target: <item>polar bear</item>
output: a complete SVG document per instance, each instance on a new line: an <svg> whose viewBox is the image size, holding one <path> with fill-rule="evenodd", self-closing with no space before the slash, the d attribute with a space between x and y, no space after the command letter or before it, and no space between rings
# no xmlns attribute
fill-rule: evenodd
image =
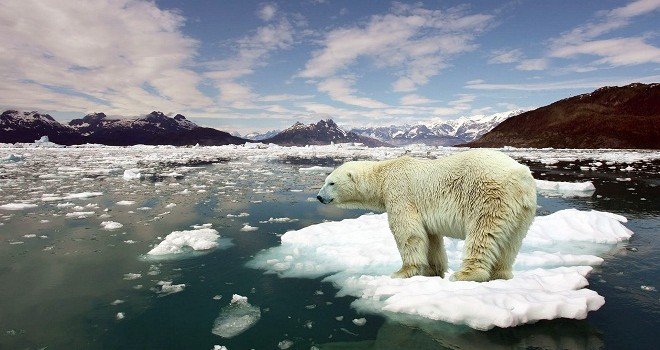
<svg viewBox="0 0 660 350"><path fill-rule="evenodd" d="M534 217L536 209L536 186L529 168L498 151L481 149L462 152L435 160L417 159L405 156L396 159L381 161L355 161L345 163L328 175L317 197L320 202L346 208L359 208L387 212L390 229L394 237L402 259L402 268L394 273L392 277L405 278L418 275L443 277L448 266L446 253L443 244L443 237L451 237L465 240L463 259L460 269L452 275L452 280L483 281L512 278L512 266L524 237Z"/></svg>

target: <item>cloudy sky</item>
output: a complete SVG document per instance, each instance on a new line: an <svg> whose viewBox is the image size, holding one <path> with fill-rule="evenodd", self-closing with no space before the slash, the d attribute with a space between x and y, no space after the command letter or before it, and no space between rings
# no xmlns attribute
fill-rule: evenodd
<svg viewBox="0 0 660 350"><path fill-rule="evenodd" d="M519 108L532 108L606 85L660 81L660 0L616 1L450 1L394 2L367 0L235 1L133 0L1 0L0 13L0 108L45 111L64 121L95 111L121 116L134 116L158 110L168 113L182 113L200 124L239 132L284 128L297 120L309 122L330 116L343 126L397 124L437 118L450 119L464 115L487 114Z"/></svg>

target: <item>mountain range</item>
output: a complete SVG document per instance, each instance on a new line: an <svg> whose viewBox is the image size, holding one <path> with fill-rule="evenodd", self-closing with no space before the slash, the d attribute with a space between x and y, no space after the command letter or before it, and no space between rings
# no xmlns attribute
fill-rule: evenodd
<svg viewBox="0 0 660 350"><path fill-rule="evenodd" d="M359 135L351 131L346 131L341 128L331 119L323 120L316 123L308 124L297 122L290 127L282 131L271 137L261 140L265 143L273 143L286 146L323 145L333 143L361 143L369 147L389 146L388 144L379 140L369 137Z"/></svg>
<svg viewBox="0 0 660 350"><path fill-rule="evenodd" d="M660 149L660 83L648 84L635 83L625 86L600 88L592 92L564 99L543 107L514 116L504 121L480 138L464 145L472 147L501 147L505 146L542 148L546 147L561 148L591 148Z"/></svg>
<svg viewBox="0 0 660 350"><path fill-rule="evenodd" d="M139 144L156 145L213 145L242 144L249 141L216 129L199 126L179 114L172 118L167 116L161 112L154 111L146 115L134 118L111 118L102 113L91 113L80 119L74 119L67 125L61 124L49 115L36 112L21 112L13 110L7 110L0 115L0 142L6 143L25 142L32 142L42 136L48 136L50 141L58 144L69 145L88 143L122 146Z"/></svg>
<svg viewBox="0 0 660 350"><path fill-rule="evenodd" d="M522 110L504 112L487 115L479 115L468 117L461 117L457 119L444 121L442 120L433 120L410 125L373 127L355 128L351 130L357 134L377 139L392 145L404 145L418 143L440 146L448 146L455 145L475 140L490 130L503 121L511 117L519 114L523 112Z"/></svg>

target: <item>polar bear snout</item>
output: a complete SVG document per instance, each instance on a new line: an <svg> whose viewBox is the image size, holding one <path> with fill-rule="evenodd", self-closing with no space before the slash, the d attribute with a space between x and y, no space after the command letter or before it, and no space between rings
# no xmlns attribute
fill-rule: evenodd
<svg viewBox="0 0 660 350"><path fill-rule="evenodd" d="M325 185L324 185L319 192L316 198L320 202L324 204L327 204L331 203L334 199L328 192Z"/></svg>

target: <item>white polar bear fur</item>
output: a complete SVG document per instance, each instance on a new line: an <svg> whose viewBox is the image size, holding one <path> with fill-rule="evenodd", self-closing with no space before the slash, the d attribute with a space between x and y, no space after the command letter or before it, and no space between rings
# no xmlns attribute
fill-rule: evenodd
<svg viewBox="0 0 660 350"><path fill-rule="evenodd" d="M494 279L510 279L512 266L521 244L533 219L536 209L536 189L534 180L529 169L501 152L490 150L470 150L435 160L416 159L406 156L386 161L362 161L348 162L335 169L327 178L317 197L321 202L334 204L346 208L361 208L387 212L390 226L403 262L401 269L393 274L394 277L410 277L416 275L438 276L443 277L447 267L447 258L443 243L444 236L466 240L461 268L451 278L455 280L488 281Z"/></svg>

